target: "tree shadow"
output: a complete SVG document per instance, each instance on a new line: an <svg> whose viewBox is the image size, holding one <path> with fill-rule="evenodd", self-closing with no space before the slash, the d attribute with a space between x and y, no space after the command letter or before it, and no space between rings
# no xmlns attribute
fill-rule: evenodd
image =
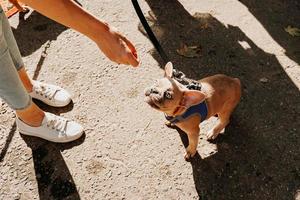
<svg viewBox="0 0 300 200"><path fill-rule="evenodd" d="M275 40L286 50L286 55L291 59L300 64L300 48L299 50L300 42L300 37L294 37L288 34L284 29L289 26L300 28L300 2L297 0L280 1L268 0L263 1L257 0L240 0L240 2L247 6L249 10L260 22L272 37Z"/></svg>
<svg viewBox="0 0 300 200"><path fill-rule="evenodd" d="M226 129L225 135L219 136L215 142L219 152L203 160L198 154L191 162L195 186L200 199L270 199L275 200L292 199L296 191L300 186L300 148L300 138L298 134L300 127L299 121L296 120L300 113L300 99L299 90L289 78L274 55L265 52L259 48L237 27L231 26L227 27L207 13L196 13L192 17L177 0L146 0L155 16L154 32L159 36L159 40L174 64L175 68L184 72L189 78L198 79L217 73L223 73L240 79L243 86L242 100L233 114L230 125ZM182 43L189 45L201 45L202 55L198 58L186 58L178 55L175 49L179 49ZM158 62L162 63L158 54L153 50L152 55ZM242 48L241 41L248 44L249 48Z"/></svg>
<svg viewBox="0 0 300 200"><path fill-rule="evenodd" d="M19 25L15 28L12 27L12 30L18 45L20 51L22 56L26 56L30 55L38 49L44 44L48 41L56 40L59 35L64 31L68 29L68 28L34 11L25 19L21 13L19 16Z"/></svg>

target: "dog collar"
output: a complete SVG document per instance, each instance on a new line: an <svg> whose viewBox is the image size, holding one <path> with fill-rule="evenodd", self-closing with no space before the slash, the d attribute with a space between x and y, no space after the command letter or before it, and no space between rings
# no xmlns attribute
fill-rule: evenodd
<svg viewBox="0 0 300 200"><path fill-rule="evenodd" d="M196 105L189 107L186 111L186 112L181 115L177 116L169 116L165 115L166 118L170 123L175 124L182 121L186 120L190 117L194 115L198 115L201 119L201 123L202 122L206 119L208 112L207 103L206 105L205 99L204 101ZM186 86L186 87L191 90L197 90L201 91L201 87L202 87L201 83L194 81L190 83Z"/></svg>

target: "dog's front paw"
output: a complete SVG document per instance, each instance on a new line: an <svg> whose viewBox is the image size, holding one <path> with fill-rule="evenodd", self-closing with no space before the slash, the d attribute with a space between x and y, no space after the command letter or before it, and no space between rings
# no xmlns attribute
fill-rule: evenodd
<svg viewBox="0 0 300 200"><path fill-rule="evenodd" d="M184 158L186 161L190 161L190 159L194 157L197 151L195 150L189 150L187 149L186 153L184 157Z"/></svg>
<svg viewBox="0 0 300 200"><path fill-rule="evenodd" d="M167 122L166 120L165 125L170 128L175 128L176 126L170 122L168 120Z"/></svg>
<svg viewBox="0 0 300 200"><path fill-rule="evenodd" d="M190 153L186 153L184 157L185 161L189 162L191 157L191 154Z"/></svg>

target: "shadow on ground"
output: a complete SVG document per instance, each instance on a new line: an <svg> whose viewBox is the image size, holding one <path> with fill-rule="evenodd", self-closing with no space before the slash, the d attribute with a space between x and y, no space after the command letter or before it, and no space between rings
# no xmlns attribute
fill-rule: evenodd
<svg viewBox="0 0 300 200"><path fill-rule="evenodd" d="M67 30L67 27L63 26L48 18L34 11L31 13L26 15L25 20L23 15L21 13L19 17L20 18L18 26L16 28L12 28L13 33L17 42L18 46L22 56L26 56L30 55L38 49L48 41L56 40L59 35L64 31Z"/></svg>
<svg viewBox="0 0 300 200"><path fill-rule="evenodd" d="M37 181L38 185L39 197L41 199L70 199L79 200L80 198L76 186L68 168L62 156L61 151L68 149L81 144L84 141L85 137L83 137L76 141L68 144L57 144L53 143L40 139L21 135L24 140L28 146L32 149L32 154L34 163L34 167Z"/></svg>
<svg viewBox="0 0 300 200"><path fill-rule="evenodd" d="M14 122L10 130L6 139L4 147L1 149L0 154L0 162L2 162L6 154L10 144L12 140L17 128L16 126L16 122Z"/></svg>
<svg viewBox="0 0 300 200"><path fill-rule="evenodd" d="M268 199L277 200L292 199L300 185L300 138L299 134L300 126L298 118L300 111L300 100L299 89L294 85L281 66L274 55L266 53L255 45L238 27L230 26L226 27L219 21L206 13L196 13L192 16L177 0L146 0L157 19L153 27L163 47L174 63L174 67L182 71L190 78L199 79L212 74L221 73L240 78L243 85L243 93L241 102L233 114L231 124L227 127L225 136L219 136L215 142L218 148L218 152L209 158L201 159L199 155L191 161L195 185L200 199L213 199L218 200L227 199ZM176 51L183 43L189 45L202 45L202 56L198 58L187 58L179 56ZM243 41L248 43L251 48L246 50L238 42ZM163 63L154 50L152 55L158 62Z"/></svg>

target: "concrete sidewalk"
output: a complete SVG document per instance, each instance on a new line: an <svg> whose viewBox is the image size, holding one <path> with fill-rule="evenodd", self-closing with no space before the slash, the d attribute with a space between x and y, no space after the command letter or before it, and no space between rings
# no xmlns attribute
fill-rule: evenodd
<svg viewBox="0 0 300 200"><path fill-rule="evenodd" d="M73 103L62 109L54 109L38 103L43 109L76 120L85 126L85 136L78 141L68 144L56 144L35 138L23 137L16 131L14 112L4 103L0 102L0 199L176 199L249 199L267 199L274 200L293 199L300 188L300 138L299 134L300 94L300 57L299 53L300 39L290 35L283 29L290 25L300 28L300 4L295 0L280 2L269 0L262 2L258 0L243 1L231 0L226 1L212 0L159 0L139 1L146 16L150 8L156 19L152 26L167 53L174 62L174 66L187 74L190 78L199 79L210 74L223 73L240 78L243 85L243 97L224 136L220 136L214 143L207 142L205 136L206 131L215 124L216 118L201 124L201 137L198 148L199 154L190 164L183 159L185 150L177 130L167 128L164 124L164 116L150 108L144 101L143 90L163 74L159 57L148 39L138 29L139 22L130 1L92 0L81 0L82 5L96 16L114 26L135 44L142 62L139 68L133 68L112 63L98 50L96 45L80 34L55 23L35 12L25 15L25 21L19 21L18 14L9 19L29 73L34 79L57 84L69 90L73 95ZM200 45L202 49L201 58L185 58L175 52L182 44L191 45Z"/></svg>

